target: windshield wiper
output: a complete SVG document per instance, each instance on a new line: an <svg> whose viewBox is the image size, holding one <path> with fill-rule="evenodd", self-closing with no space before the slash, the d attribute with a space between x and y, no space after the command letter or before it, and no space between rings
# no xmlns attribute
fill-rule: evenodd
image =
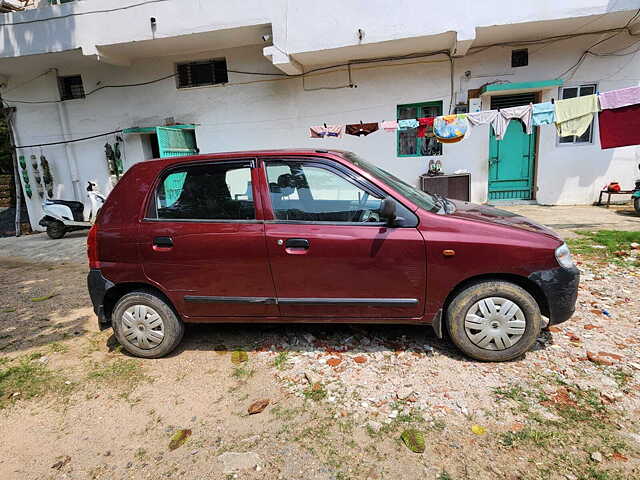
<svg viewBox="0 0 640 480"><path fill-rule="evenodd" d="M430 192L430 193L434 198L436 202L436 205L440 206L443 211L444 209L444 213L449 213L449 211L447 207L448 205L448 200L443 196L439 194Z"/></svg>

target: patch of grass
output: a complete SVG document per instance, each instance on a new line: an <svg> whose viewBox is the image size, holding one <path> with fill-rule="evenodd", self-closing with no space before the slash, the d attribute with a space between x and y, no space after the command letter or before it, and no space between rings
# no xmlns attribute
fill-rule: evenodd
<svg viewBox="0 0 640 480"><path fill-rule="evenodd" d="M305 398L310 400L319 401L327 397L327 392L325 388L319 383L310 386L303 391L303 394Z"/></svg>
<svg viewBox="0 0 640 480"><path fill-rule="evenodd" d="M436 480L454 480L454 479L447 471L443 469L441 473L436 477Z"/></svg>
<svg viewBox="0 0 640 480"><path fill-rule="evenodd" d="M64 353L68 352L69 348L67 345L56 342L52 342L54 343L49 344L48 348L51 353Z"/></svg>
<svg viewBox="0 0 640 480"><path fill-rule="evenodd" d="M626 386L633 377L633 375L619 368L610 373L620 388Z"/></svg>
<svg viewBox="0 0 640 480"><path fill-rule="evenodd" d="M631 252L630 243L640 243L640 232L636 231L603 230L595 231L589 231L577 230L576 232L580 237L566 240L573 252L624 266L629 265L640 266L640 260L637 259L629 261L623 256L615 255L618 251Z"/></svg>
<svg viewBox="0 0 640 480"><path fill-rule="evenodd" d="M70 390L70 386L66 384L60 376L47 369L45 365L39 362L34 362L33 354L21 358L13 365L9 365L10 362L1 362L8 367L0 369L0 408L4 408L14 401L22 399L29 399L38 396L42 396L49 393L63 393L68 390Z"/></svg>
<svg viewBox="0 0 640 480"><path fill-rule="evenodd" d="M289 352L287 351L282 351L277 354L277 355L274 361L274 366L279 370L285 370L288 359Z"/></svg>
<svg viewBox="0 0 640 480"><path fill-rule="evenodd" d="M505 432L500 435L500 444L507 447L516 447L522 445L532 444L541 447L546 447L550 445L550 443L558 438L558 433L552 430L538 430L530 428L525 428L516 432Z"/></svg>
<svg viewBox="0 0 640 480"><path fill-rule="evenodd" d="M249 378L254 375L255 371L254 369L244 365L241 365L234 368L231 376L239 380Z"/></svg>
<svg viewBox="0 0 640 480"><path fill-rule="evenodd" d="M119 358L109 364L103 365L94 362L92 370L86 376L91 380L97 382L106 384L114 387L125 388L131 391L143 381L151 381L152 378L143 373L141 362L131 359L123 359Z"/></svg>

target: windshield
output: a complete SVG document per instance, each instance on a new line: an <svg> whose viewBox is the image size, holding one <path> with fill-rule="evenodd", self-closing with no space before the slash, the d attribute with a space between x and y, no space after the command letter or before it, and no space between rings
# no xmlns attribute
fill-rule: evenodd
<svg viewBox="0 0 640 480"><path fill-rule="evenodd" d="M439 212L446 208L438 198L431 194L421 191L386 171L362 159L352 152L344 152L342 155L355 165L364 170L391 187L400 193L409 200L423 209L433 212Z"/></svg>

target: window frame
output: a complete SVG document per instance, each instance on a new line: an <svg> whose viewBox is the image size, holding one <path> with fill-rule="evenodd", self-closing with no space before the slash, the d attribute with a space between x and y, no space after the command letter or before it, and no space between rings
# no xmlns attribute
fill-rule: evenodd
<svg viewBox="0 0 640 480"><path fill-rule="evenodd" d="M260 217L260 204L257 195L261 194L255 181L253 172L256 168L256 158L245 158L238 159L202 161L181 163L171 165L163 169L157 174L150 192L147 197L144 208L142 222L163 223L229 223L258 224L264 222ZM191 167L226 165L237 164L248 167L251 173L254 209L254 219L190 219L158 218L157 207L157 193L160 185L166 177L176 170ZM154 211L156 216L155 219L149 215Z"/></svg>
<svg viewBox="0 0 640 480"><path fill-rule="evenodd" d="M70 75L62 75L57 77L58 84L58 88L61 101L76 100L81 100L86 98L86 92L84 86L84 82L81 74L72 74ZM80 84L82 88L82 96L71 96L69 97L65 96L65 91L67 88L65 81L71 78L76 78L76 77L80 79ZM69 93L71 90L69 87Z"/></svg>
<svg viewBox="0 0 640 480"><path fill-rule="evenodd" d="M396 156L402 158L427 157L439 157L444 154L441 146L441 153L438 155L423 155L420 153L421 149L421 141L423 141L425 137L416 137L416 154L400 154L400 129L396 133ZM396 107L396 119L398 120L400 108L415 108L419 109L423 107L433 107L435 106L440 108L440 115L443 115L444 102L440 100L438 101L433 101L404 104L398 104Z"/></svg>
<svg viewBox="0 0 640 480"><path fill-rule="evenodd" d="M576 138L574 135L572 141L561 142L561 138L572 138L570 137L561 137L556 133L556 147L560 147L562 148L572 146L590 146L594 145L594 135L597 115L594 115L590 126L590 136L589 141L580 142L576 142ZM564 85L558 88L558 98L563 99L564 90L569 89L578 88L578 95L583 87L591 87L595 90L593 94L597 94L598 90L598 85L596 81L592 83L582 83L574 85Z"/></svg>
<svg viewBox="0 0 640 480"><path fill-rule="evenodd" d="M176 83L176 90L187 90L197 88L202 88L213 87L217 85L223 85L229 82L228 75L228 66L226 57L222 57L218 58L213 58L202 60L195 60L175 63ZM191 85L181 86L180 81L180 67L185 66L189 66L201 64L208 64L208 63L212 64L212 68L214 73L213 83L204 83L196 85ZM216 81L215 76L215 62L224 62L225 71L227 75L225 81Z"/></svg>
<svg viewBox="0 0 640 480"><path fill-rule="evenodd" d="M417 215L409 208L396 198L367 180L356 172L333 160L317 157L265 157L260 159L264 177L266 193L263 203L263 209L270 211L272 219L263 222L273 224L327 225L344 226L382 227L387 225L387 221L375 222L347 222L325 221L293 220L277 220L269 192L269 179L267 173L267 163L279 163L300 162L311 166L323 168L342 177L346 181L370 194L383 198L390 197L407 212L412 218L405 218L407 225L399 225L393 228L416 228L419 222Z"/></svg>

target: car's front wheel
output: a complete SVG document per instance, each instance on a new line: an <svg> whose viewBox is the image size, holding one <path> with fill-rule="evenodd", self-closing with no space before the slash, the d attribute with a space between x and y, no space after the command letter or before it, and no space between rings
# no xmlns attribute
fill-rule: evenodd
<svg viewBox="0 0 640 480"><path fill-rule="evenodd" d="M505 281L484 281L469 286L456 295L447 310L447 325L450 336L455 345L466 354L475 359L485 361L507 361L518 357L530 349L534 344L541 328L541 314L538 304L528 292L519 286Z"/></svg>
<svg viewBox="0 0 640 480"><path fill-rule="evenodd" d="M112 313L112 323L117 340L132 355L145 358L157 358L165 356L173 350L180 342L184 333L184 325L169 304L161 297L151 292L137 291L123 295L116 304Z"/></svg>

